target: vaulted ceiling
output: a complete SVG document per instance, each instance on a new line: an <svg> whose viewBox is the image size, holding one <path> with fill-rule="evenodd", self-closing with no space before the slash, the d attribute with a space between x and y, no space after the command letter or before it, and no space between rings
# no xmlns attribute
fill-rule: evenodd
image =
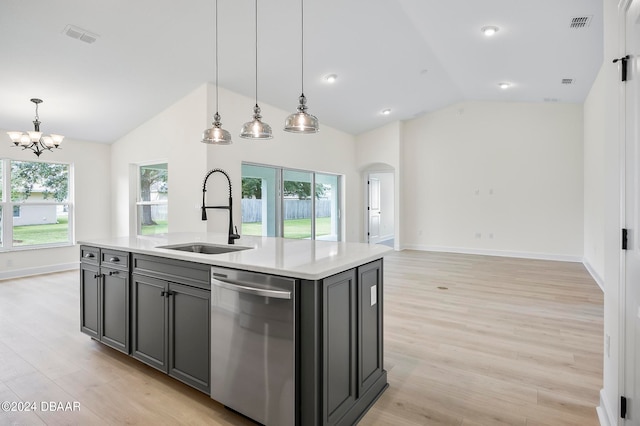
<svg viewBox="0 0 640 426"><path fill-rule="evenodd" d="M355 135L396 120L405 120L462 100L583 103L602 63L602 0L304 0L304 88L310 111L324 124ZM74 139L111 143L207 81L214 82L214 44L215 0L1 0L0 11L0 129L28 130L34 115L32 96L44 99L39 111L44 132L58 132ZM258 69L259 101L293 113L301 87L301 0L258 0ZM255 78L254 47L254 0L218 0L219 86L253 98ZM98 37L92 44L65 35L67 25L74 25ZM493 37L485 37L479 29L490 24L500 29ZM284 117L264 117L273 128L280 127ZM586 26L571 28L573 18L586 18ZM322 78L330 73L339 76L332 85ZM512 84L507 90L497 87L501 81ZM228 128L241 127L241 123L224 122ZM379 113L386 108L392 109L389 115Z"/></svg>

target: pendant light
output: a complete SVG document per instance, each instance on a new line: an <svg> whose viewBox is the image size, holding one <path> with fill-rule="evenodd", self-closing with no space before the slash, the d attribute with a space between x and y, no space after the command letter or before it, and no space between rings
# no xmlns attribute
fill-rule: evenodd
<svg viewBox="0 0 640 426"><path fill-rule="evenodd" d="M211 128L207 129L203 132L202 140L201 142L210 144L227 145L232 143L231 137L230 133L222 128L222 124L220 121L220 116L218 112L218 1L215 0L215 71L216 101L216 112L214 116L214 120Z"/></svg>
<svg viewBox="0 0 640 426"><path fill-rule="evenodd" d="M288 132L301 133L317 133L319 130L319 125L316 117L307 113L306 98L304 94L304 0L301 0L301 43L302 47L301 52L301 70L302 90L299 99L299 104L296 112L288 116L285 122L284 130Z"/></svg>
<svg viewBox="0 0 640 426"><path fill-rule="evenodd" d="M260 113L261 111L257 101L258 85L258 15L258 11L257 0L255 0L255 96L256 102L254 108L253 120L244 124L241 130L240 137L248 139L263 140L273 139L271 127L267 124L262 122Z"/></svg>

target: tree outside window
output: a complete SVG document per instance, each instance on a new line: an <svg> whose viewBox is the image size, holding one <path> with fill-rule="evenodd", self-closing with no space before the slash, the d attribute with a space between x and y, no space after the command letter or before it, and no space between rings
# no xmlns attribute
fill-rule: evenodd
<svg viewBox="0 0 640 426"><path fill-rule="evenodd" d="M139 194L137 206L138 224L138 234L144 235L164 233L168 232L168 219L167 215L168 195L168 166L165 162L159 164L145 165L139 166Z"/></svg>
<svg viewBox="0 0 640 426"><path fill-rule="evenodd" d="M2 249L9 249L30 246L44 246L73 244L72 211L69 192L71 175L71 166L67 164L39 162L17 161L6 160L0 160L1 167L10 172L4 174L8 181L4 185L6 193L2 194L0 209L0 223L13 225L2 227Z"/></svg>

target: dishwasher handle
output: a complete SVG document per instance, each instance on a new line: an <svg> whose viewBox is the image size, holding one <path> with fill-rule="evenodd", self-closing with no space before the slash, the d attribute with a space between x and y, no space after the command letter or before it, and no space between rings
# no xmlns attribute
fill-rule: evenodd
<svg viewBox="0 0 640 426"><path fill-rule="evenodd" d="M251 286L246 283L241 283L226 281L211 277L211 284L215 286L238 292L260 296L282 299L291 299L291 291L265 289Z"/></svg>

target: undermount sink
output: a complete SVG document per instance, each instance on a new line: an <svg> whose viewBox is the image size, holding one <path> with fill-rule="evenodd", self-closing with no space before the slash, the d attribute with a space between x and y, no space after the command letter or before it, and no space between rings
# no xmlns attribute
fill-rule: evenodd
<svg viewBox="0 0 640 426"><path fill-rule="evenodd" d="M251 249L251 247L234 246L210 244L197 242L183 244L162 246L158 246L155 248L161 248L166 249L183 251L188 252L206 254L220 254L245 250Z"/></svg>

